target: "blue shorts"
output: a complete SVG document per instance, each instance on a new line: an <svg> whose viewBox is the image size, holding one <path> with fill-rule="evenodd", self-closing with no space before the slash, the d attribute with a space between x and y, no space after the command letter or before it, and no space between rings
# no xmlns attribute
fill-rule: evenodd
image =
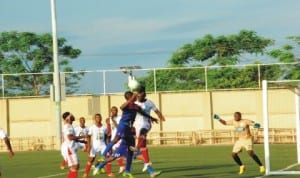
<svg viewBox="0 0 300 178"><path fill-rule="evenodd" d="M133 134L132 129L129 125L130 124L120 122L117 128L116 138L117 137L121 139L125 139L124 140L126 144L124 145L131 146L135 146L135 145L134 141L135 142Z"/></svg>
<svg viewBox="0 0 300 178"><path fill-rule="evenodd" d="M123 157L127 157L128 153L128 147L125 141L122 140L122 141L119 147L113 152L111 156L116 159L117 158Z"/></svg>

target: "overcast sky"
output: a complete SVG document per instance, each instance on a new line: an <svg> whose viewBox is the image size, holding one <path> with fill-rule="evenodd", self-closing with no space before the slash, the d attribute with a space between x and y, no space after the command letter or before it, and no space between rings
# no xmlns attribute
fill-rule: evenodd
<svg viewBox="0 0 300 178"><path fill-rule="evenodd" d="M59 37L65 37L70 45L82 50L82 55L71 63L75 70L117 69L121 66L139 65L145 68L164 67L173 52L185 43L191 42L208 34L217 35L236 34L242 29L255 30L259 35L275 39L279 45L285 43L285 37L293 35L300 35L300 0L294 0L84 0L57 0L57 29ZM51 32L50 0L0 0L0 31L27 31L39 33Z"/></svg>

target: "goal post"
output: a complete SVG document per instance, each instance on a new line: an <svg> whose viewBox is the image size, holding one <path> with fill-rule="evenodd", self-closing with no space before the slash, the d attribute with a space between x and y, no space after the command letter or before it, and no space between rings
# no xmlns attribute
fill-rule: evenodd
<svg viewBox="0 0 300 178"><path fill-rule="evenodd" d="M264 144L265 164L266 170L265 174L268 175L283 175L296 174L300 174L300 171L294 171L286 170L295 165L296 165L300 164L300 119L299 98L299 94L300 92L298 84L300 80L289 80L275 81L271 81L263 80L262 83L262 96L263 116L263 120L264 132L263 130L264 138ZM268 90L268 85L272 83L290 89L294 92L295 104L295 116L296 122L295 120L296 126L295 125L296 133L296 137L297 163L288 167L284 169L273 171L271 170L270 153L269 129L269 107L268 103L269 99ZM297 82L297 86L286 85L293 82Z"/></svg>

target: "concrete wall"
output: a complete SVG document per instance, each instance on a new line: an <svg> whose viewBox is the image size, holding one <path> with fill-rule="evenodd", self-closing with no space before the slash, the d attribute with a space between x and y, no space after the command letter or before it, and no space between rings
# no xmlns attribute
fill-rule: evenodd
<svg viewBox="0 0 300 178"><path fill-rule="evenodd" d="M153 131L189 131L219 129L232 129L232 128L224 126L211 118L212 113L217 113L225 119L232 119L233 112L238 111L242 112L244 117L262 123L262 95L260 90L245 90L243 91L224 91L202 92L168 93L148 94L148 98L153 101L166 117L167 121L161 124L153 125ZM12 137L43 136L52 136L56 134L55 107L54 103L48 98L14 98L10 99L0 99L0 127L4 128ZM87 119L87 125L91 125L93 122L92 118L95 113L101 113L104 119L109 116L109 108L112 106L119 106L124 102L123 95L100 96L87 96L67 97L66 101L62 101L62 112L71 111L77 119L82 116ZM290 90L281 90L273 90L269 92L269 101L270 123L271 128L295 128L295 115L294 94ZM77 120L74 125L78 124Z"/></svg>

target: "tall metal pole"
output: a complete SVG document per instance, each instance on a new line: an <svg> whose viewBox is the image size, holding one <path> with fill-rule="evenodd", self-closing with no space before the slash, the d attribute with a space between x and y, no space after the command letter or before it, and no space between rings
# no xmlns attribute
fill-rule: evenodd
<svg viewBox="0 0 300 178"><path fill-rule="evenodd" d="M57 37L57 33L56 28L57 30L56 23L56 5L55 0L50 0L51 2L51 17L52 27L53 47L53 62L54 66L53 81L54 88L55 102L55 116L57 124L57 148L59 148L61 144L61 134L62 136L61 129L61 96L60 77L59 67L58 56L58 50Z"/></svg>

